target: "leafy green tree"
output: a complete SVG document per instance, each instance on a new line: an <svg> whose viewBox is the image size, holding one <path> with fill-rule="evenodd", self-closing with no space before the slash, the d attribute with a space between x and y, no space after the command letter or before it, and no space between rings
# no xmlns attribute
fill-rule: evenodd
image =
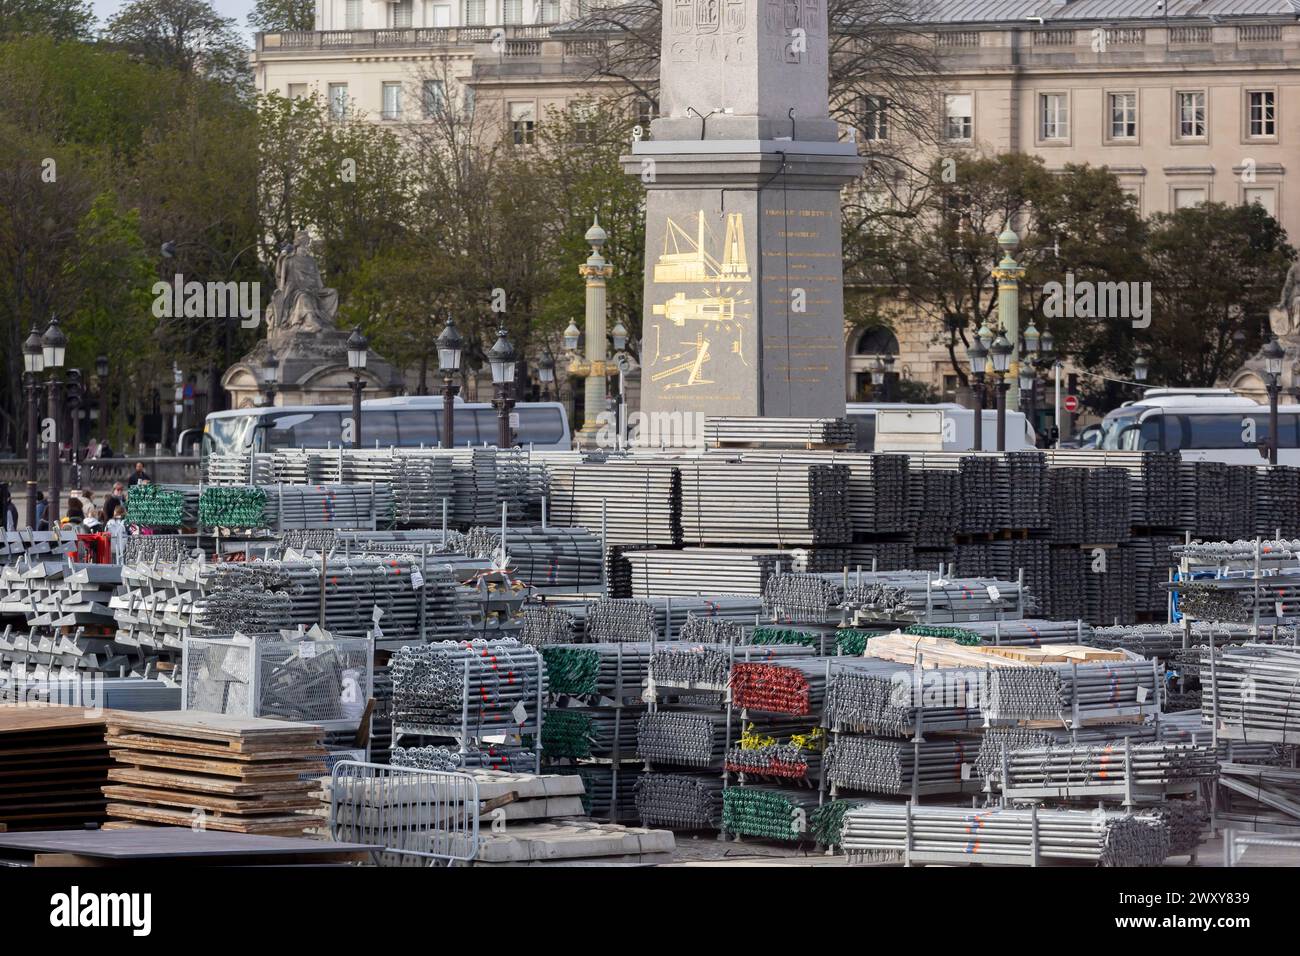
<svg viewBox="0 0 1300 956"><path fill-rule="evenodd" d="M42 35L59 41L72 40L90 40L95 20L90 3L85 0L0 0L0 40L21 36Z"/></svg>
<svg viewBox="0 0 1300 956"><path fill-rule="evenodd" d="M262 32L295 31L309 31L315 29L315 0L258 0L248 18L249 25Z"/></svg>
<svg viewBox="0 0 1300 956"><path fill-rule="evenodd" d="M235 28L233 18L222 17L207 0L132 0L109 20L104 34L105 40L156 66L174 70L181 74L202 76L233 84L246 83L249 77L246 44Z"/></svg>

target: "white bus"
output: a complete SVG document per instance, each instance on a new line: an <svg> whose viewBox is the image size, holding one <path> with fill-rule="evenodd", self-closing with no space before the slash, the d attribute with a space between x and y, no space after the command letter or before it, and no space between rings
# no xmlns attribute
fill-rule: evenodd
<svg viewBox="0 0 1300 956"><path fill-rule="evenodd" d="M1179 451L1187 461L1215 461L1234 464L1262 464L1268 459L1260 451L1259 443L1269 438L1269 407L1224 390L1215 394L1190 394L1173 390L1151 390L1139 401L1109 412L1097 428L1085 435L1094 449L1107 450ZM1300 465L1300 406L1284 405L1279 408L1278 464Z"/></svg>
<svg viewBox="0 0 1300 956"><path fill-rule="evenodd" d="M902 403L851 403L846 405L846 418L856 426L856 451L876 451L876 417L878 412L940 412L942 451L972 451L974 444L974 411L956 403L914 404ZM1032 450L1035 446L1035 435L1024 413L1006 410L1006 451ZM987 452L996 449L997 425L997 413L995 409L986 409L982 414L981 448Z"/></svg>
<svg viewBox="0 0 1300 956"><path fill-rule="evenodd" d="M206 417L202 439L202 456L273 451L280 448L337 447L344 443L344 420L352 417L351 405L261 407L215 412ZM408 396L362 402L361 441L364 447L438 447L442 439L442 400L440 396ZM512 413L518 417L514 429L516 444L543 450L571 448L571 434L565 407L557 402L517 403ZM453 413L454 440L457 447L497 444L497 412L490 404L456 401Z"/></svg>

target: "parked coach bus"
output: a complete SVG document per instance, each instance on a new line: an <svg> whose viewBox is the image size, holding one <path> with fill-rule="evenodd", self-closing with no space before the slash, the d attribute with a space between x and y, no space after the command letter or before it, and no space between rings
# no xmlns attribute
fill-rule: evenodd
<svg viewBox="0 0 1300 956"><path fill-rule="evenodd" d="M1214 394L1190 394L1172 390L1149 391L1140 401L1110 411L1098 426L1086 430L1083 437L1091 447L1101 450L1179 451L1185 461L1207 460L1235 464L1263 464L1266 459L1260 454L1258 443L1269 438L1269 407L1221 389ZM1282 405L1279 409L1279 464L1300 466L1300 406Z"/></svg>
<svg viewBox="0 0 1300 956"><path fill-rule="evenodd" d="M339 446L342 442L344 420L352 416L351 406L321 406L251 407L208 414L204 424L201 451L203 457L213 454L244 454L290 448ZM361 439L364 447L438 447L442 439L442 401L440 396L412 396L362 402ZM512 412L518 416L514 431L517 444L543 450L571 448L571 435L565 407L558 402L518 403ZM454 439L456 446L497 444L497 412L491 405L456 402L454 410Z"/></svg>

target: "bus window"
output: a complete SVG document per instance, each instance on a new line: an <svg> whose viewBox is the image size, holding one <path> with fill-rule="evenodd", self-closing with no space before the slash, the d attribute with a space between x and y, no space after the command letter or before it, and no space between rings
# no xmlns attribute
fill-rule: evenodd
<svg viewBox="0 0 1300 956"><path fill-rule="evenodd" d="M422 446L426 448L436 448L440 440L442 409L411 409L401 410L396 413L399 443L403 447L418 448Z"/></svg>
<svg viewBox="0 0 1300 956"><path fill-rule="evenodd" d="M263 450L271 451L283 448L323 448L329 446L338 447L342 442L342 414L334 412L312 412L278 416L266 425Z"/></svg>
<svg viewBox="0 0 1300 956"><path fill-rule="evenodd" d="M533 444L548 445L557 444L564 439L564 423L561 411L557 408L549 406L530 406L518 407L514 410L519 414L519 426L517 430L518 441L523 445Z"/></svg>
<svg viewBox="0 0 1300 956"><path fill-rule="evenodd" d="M399 444L399 434L396 413L392 411L379 411L363 410L362 417L361 442L363 447L376 448L386 448Z"/></svg>
<svg viewBox="0 0 1300 956"><path fill-rule="evenodd" d="M1137 448L1143 451L1156 451L1161 450L1161 428L1163 421L1162 416L1153 416L1140 423L1137 433L1138 435Z"/></svg>
<svg viewBox="0 0 1300 956"><path fill-rule="evenodd" d="M496 444L498 435L497 414L496 410L492 408L481 408L473 410L477 426L479 443L485 441L492 446ZM457 444L464 444L458 430L457 437Z"/></svg>

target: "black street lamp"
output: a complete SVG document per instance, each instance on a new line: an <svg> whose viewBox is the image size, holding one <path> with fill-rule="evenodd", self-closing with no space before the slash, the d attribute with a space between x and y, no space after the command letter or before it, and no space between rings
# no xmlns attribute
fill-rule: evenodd
<svg viewBox="0 0 1300 956"><path fill-rule="evenodd" d="M556 380L556 365L553 358L548 354L539 361L537 371L543 400L547 397Z"/></svg>
<svg viewBox="0 0 1300 956"><path fill-rule="evenodd" d="M48 416L55 432L48 448L51 492L47 507L50 529L57 531L59 525L61 484L60 441L58 431L61 418L62 382L59 376L65 362L67 338L59 326L57 318L53 318L41 339L43 368L51 373L48 384Z"/></svg>
<svg viewBox="0 0 1300 956"><path fill-rule="evenodd" d="M262 389L264 397L263 405L269 407L274 406L278 376L279 361L274 355L270 355L264 362L262 368Z"/></svg>
<svg viewBox="0 0 1300 956"><path fill-rule="evenodd" d="M515 404L511 392L515 376L516 356L515 347L508 341L506 329L500 327L497 340L488 353L495 395L493 405L497 408L498 426L498 447L505 449L513 445L510 423L510 413Z"/></svg>
<svg viewBox="0 0 1300 956"><path fill-rule="evenodd" d="M974 414L973 451L982 451L982 417L985 406L984 384L987 365L988 351L977 337L967 350L967 356L971 367L973 379L973 388L977 399Z"/></svg>
<svg viewBox="0 0 1300 956"><path fill-rule="evenodd" d="M990 348L994 372L997 378L997 451L1001 452L1005 451L1006 441L1006 393L1009 388L1006 378L1010 367L1010 361L1013 349L1005 334L999 333Z"/></svg>
<svg viewBox="0 0 1300 956"><path fill-rule="evenodd" d="M40 375L44 369L42 342L39 330L33 325L23 347L25 380L28 401L27 493L27 523L29 528L36 530L37 521L36 512L38 453Z"/></svg>
<svg viewBox="0 0 1300 956"><path fill-rule="evenodd" d="M450 448L454 447L454 400L460 388L454 381L455 375L459 373L463 352L463 340L456 327L452 317L448 315L444 329L437 339L439 363L444 379L442 391L443 402L442 447Z"/></svg>
<svg viewBox="0 0 1300 956"><path fill-rule="evenodd" d="M1140 353L1135 358L1133 364L1133 371L1135 382L1142 383L1147 380L1149 369L1149 361L1145 355Z"/></svg>
<svg viewBox="0 0 1300 956"><path fill-rule="evenodd" d="M70 459L73 487L79 490L83 487L81 479L81 457L80 452L81 438L80 415L83 393L82 375L80 369L70 369L68 373L67 392L67 401L71 422L71 431L72 435L70 453Z"/></svg>
<svg viewBox="0 0 1300 956"><path fill-rule="evenodd" d="M891 402L895 401L895 385L896 377L894 369L896 360L894 355L887 353L883 359L885 373L884 378L884 402Z"/></svg>
<svg viewBox="0 0 1300 956"><path fill-rule="evenodd" d="M1285 353L1275 334L1262 351L1265 361L1267 375L1265 384L1269 399L1269 421L1268 460L1270 465L1276 465L1278 461L1279 435L1278 403L1281 390L1281 374Z"/></svg>
<svg viewBox="0 0 1300 956"><path fill-rule="evenodd" d="M362 417L361 396L365 383L362 375L365 369L368 355L368 342L365 336L361 334L359 327L355 327L347 342L347 353L348 367L353 371L353 379L350 384L352 391L353 448L360 448L362 439L361 430Z"/></svg>

